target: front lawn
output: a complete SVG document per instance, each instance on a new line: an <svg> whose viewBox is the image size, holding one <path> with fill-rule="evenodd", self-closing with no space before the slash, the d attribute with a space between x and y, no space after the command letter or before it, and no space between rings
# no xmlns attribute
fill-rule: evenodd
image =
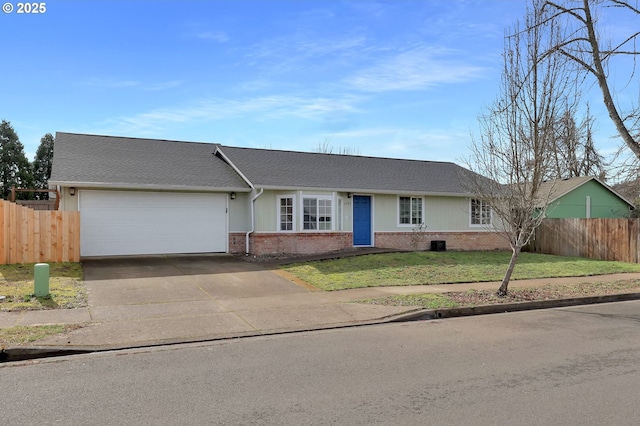
<svg viewBox="0 0 640 426"><path fill-rule="evenodd" d="M406 252L364 255L331 260L308 262L280 266L283 270L321 290L338 290L356 288L384 286L426 285L452 283L498 281L502 279L508 265L511 252L448 252ZM640 272L640 265L620 262L602 261L581 258L521 253L511 280L524 279L598 275L629 272Z"/></svg>
<svg viewBox="0 0 640 426"><path fill-rule="evenodd" d="M69 308L74 308L86 305L86 293L82 281L83 274L80 263L50 263L50 280L49 284L50 296L46 298L34 296L33 275L34 264L0 265L0 296L5 296L0 302L0 311L31 310Z"/></svg>

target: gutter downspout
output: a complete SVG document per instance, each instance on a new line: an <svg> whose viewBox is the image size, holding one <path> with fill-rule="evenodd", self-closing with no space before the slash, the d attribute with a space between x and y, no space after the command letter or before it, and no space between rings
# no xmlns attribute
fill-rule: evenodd
<svg viewBox="0 0 640 426"><path fill-rule="evenodd" d="M264 188L260 188L262 189L251 199L250 209L251 213L251 230L246 233L245 246L245 254L249 256L249 240L250 234L252 234L255 230L255 213L254 204L257 199L261 196L264 191Z"/></svg>

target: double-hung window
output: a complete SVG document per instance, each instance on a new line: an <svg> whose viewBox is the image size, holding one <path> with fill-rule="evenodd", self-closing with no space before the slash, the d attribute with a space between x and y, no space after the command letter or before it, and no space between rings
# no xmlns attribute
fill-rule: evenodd
<svg viewBox="0 0 640 426"><path fill-rule="evenodd" d="M470 222L472 226L487 226L491 225L492 221L492 217L491 208L489 204L485 201L478 199L473 199L469 202L471 203L470 212Z"/></svg>
<svg viewBox="0 0 640 426"><path fill-rule="evenodd" d="M332 197L303 197L303 230L332 230L333 217L332 202Z"/></svg>
<svg viewBox="0 0 640 426"><path fill-rule="evenodd" d="M295 200L293 196L278 196L278 231L295 231L294 217L295 219Z"/></svg>
<svg viewBox="0 0 640 426"><path fill-rule="evenodd" d="M423 210L423 199L420 197L415 197L401 196L399 199L399 225L419 225L424 223Z"/></svg>

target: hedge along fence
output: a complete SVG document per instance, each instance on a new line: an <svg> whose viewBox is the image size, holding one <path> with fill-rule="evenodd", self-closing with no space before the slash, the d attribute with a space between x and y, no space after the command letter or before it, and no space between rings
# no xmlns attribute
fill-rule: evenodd
<svg viewBox="0 0 640 426"><path fill-rule="evenodd" d="M0 199L0 230L2 234L0 238L0 264L30 263L45 262L78 262L80 258L80 219L79 212L59 211L38 211Z"/></svg>

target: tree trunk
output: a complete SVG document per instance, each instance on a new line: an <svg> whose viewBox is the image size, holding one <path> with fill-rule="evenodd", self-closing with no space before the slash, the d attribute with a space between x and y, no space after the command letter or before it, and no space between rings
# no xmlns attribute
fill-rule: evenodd
<svg viewBox="0 0 640 426"><path fill-rule="evenodd" d="M611 119L624 142L639 160L640 158L640 143L635 140L627 128L616 107L611 94L607 77L602 60L598 39L590 9L589 0L584 0L585 23L588 33L588 39L591 46L591 52L593 60L593 70L596 77L603 96L604 103Z"/></svg>
<svg viewBox="0 0 640 426"><path fill-rule="evenodd" d="M514 248L512 252L512 256L510 260L508 268L505 274L501 284L496 294L500 297L505 297L508 292L508 285L510 281L511 276L515 267L520 251L519 247L518 249Z"/></svg>

